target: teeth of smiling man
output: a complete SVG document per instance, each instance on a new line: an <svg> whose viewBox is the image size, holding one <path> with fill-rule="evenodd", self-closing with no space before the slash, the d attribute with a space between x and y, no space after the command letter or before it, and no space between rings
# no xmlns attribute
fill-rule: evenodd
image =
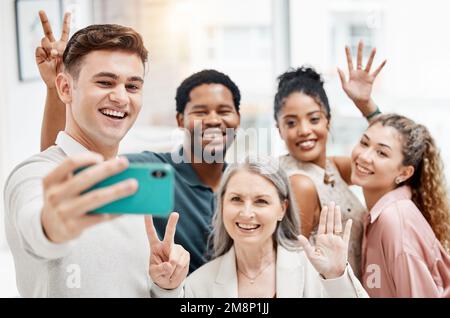
<svg viewBox="0 0 450 318"><path fill-rule="evenodd" d="M121 118L125 117L125 113L123 112L116 111L108 109L102 109L101 112L106 115Z"/></svg>
<svg viewBox="0 0 450 318"><path fill-rule="evenodd" d="M204 132L204 137L216 138L217 137L222 137L223 134L221 130L208 130Z"/></svg>
<svg viewBox="0 0 450 318"><path fill-rule="evenodd" d="M242 228L243 229L249 230L256 229L260 226L256 224L249 224L237 223L238 227Z"/></svg>

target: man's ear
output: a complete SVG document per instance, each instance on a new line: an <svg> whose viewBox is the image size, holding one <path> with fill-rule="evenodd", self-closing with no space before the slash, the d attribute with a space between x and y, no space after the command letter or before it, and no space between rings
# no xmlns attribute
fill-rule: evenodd
<svg viewBox="0 0 450 318"><path fill-rule="evenodd" d="M181 113L177 113L176 116L177 124L179 128L184 128L184 115Z"/></svg>
<svg viewBox="0 0 450 318"><path fill-rule="evenodd" d="M71 76L63 72L58 74L55 81L58 94L61 101L66 105L71 103L72 101L72 92L73 80Z"/></svg>

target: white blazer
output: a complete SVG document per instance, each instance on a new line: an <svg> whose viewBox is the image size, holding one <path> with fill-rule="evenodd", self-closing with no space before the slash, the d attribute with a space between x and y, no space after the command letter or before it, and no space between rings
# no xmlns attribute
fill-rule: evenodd
<svg viewBox="0 0 450 318"><path fill-rule="evenodd" d="M277 252L276 275L276 297L281 298L324 297L341 297L345 298L364 297L368 297L368 295L354 274L349 264L341 277L334 279L323 279L309 261L303 251L289 251L281 246L278 246ZM153 284L151 293L153 297L172 297L201 298L238 298L238 279L236 267L236 260L234 246L227 253L205 264L189 275L185 282L184 288L179 290L177 295L172 291L166 291Z"/></svg>

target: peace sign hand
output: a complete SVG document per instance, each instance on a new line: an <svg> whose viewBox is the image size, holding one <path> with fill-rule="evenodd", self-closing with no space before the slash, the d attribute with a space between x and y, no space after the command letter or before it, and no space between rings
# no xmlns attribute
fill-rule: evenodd
<svg viewBox="0 0 450 318"><path fill-rule="evenodd" d="M149 269L150 276L155 284L164 289L174 289L180 286L180 285L186 277L189 269L190 255L181 245L173 243L176 230L176 225L179 217L179 213L173 212L169 217L163 241L160 240L154 226L152 216L145 216L145 223L151 250Z"/></svg>
<svg viewBox="0 0 450 318"><path fill-rule="evenodd" d="M385 59L372 74L370 73L376 52L376 48L373 48L365 68L363 69L362 63L364 44L361 40L358 45L357 62L357 68L354 69L350 48L347 45L345 48L349 74L349 79L347 82L344 72L338 67L338 71L342 86L343 89L348 96L355 104L366 117L374 109L366 109L371 100L371 94L374 81L385 65L387 61Z"/></svg>
<svg viewBox="0 0 450 318"><path fill-rule="evenodd" d="M319 273L327 279L336 278L342 276L347 265L348 248L351 230L352 220L348 220L346 224L343 236L341 238L342 228L341 213L340 208L332 202L329 205L322 208L316 241L314 248L309 242L308 239L301 235L299 237L300 244L303 248L310 262Z"/></svg>
<svg viewBox="0 0 450 318"><path fill-rule="evenodd" d="M39 11L39 15L45 36L41 39L41 46L37 48L35 53L36 63L38 66L40 74L48 89L52 89L55 88L55 78L62 70L62 57L68 41L69 39L71 15L69 12L65 13L61 38L57 41L54 36L50 23L45 11Z"/></svg>

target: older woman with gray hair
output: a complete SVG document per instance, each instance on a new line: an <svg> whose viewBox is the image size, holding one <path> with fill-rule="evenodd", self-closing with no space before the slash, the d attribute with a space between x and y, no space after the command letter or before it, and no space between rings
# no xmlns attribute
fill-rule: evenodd
<svg viewBox="0 0 450 318"><path fill-rule="evenodd" d="M287 177L278 165L276 160L269 157L249 157L242 163L231 164L224 173L218 193L217 207L213 221L213 230L211 237L213 259L194 272L184 281L184 288L179 288L176 293L153 284L152 293L153 297L170 297L175 295L183 297L260 298L285 297L367 297L367 294L347 263L348 245L351 228L351 220L346 225L342 232L341 210L332 203L322 209L316 244L313 248L305 237L299 235L299 218L292 197Z"/></svg>

